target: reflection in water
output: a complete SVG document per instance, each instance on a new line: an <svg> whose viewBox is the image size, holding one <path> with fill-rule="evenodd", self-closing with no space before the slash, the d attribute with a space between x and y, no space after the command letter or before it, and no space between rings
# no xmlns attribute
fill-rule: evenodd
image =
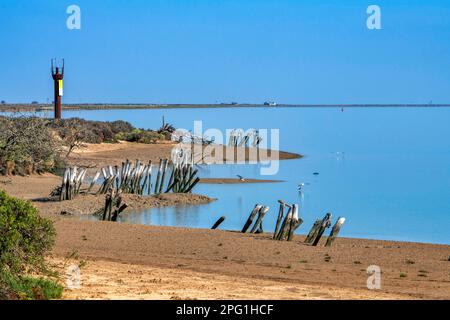
<svg viewBox="0 0 450 320"><path fill-rule="evenodd" d="M76 116L94 120L126 120L138 127L159 128L161 116L178 128L192 129L195 120L203 120L203 128L218 128L223 131L234 128L255 128L280 129L280 149L305 154L303 159L280 161L280 171L274 176L260 176L259 165L218 165L200 168L199 177L234 177L238 174L246 178L275 179L285 181L280 183L228 185L198 185L194 192L220 199L207 205L170 208L156 208L123 215L122 221L147 224L208 228L222 215L227 216L220 229L240 230L254 204L259 203L272 207L264 219L264 230L273 231L278 209L277 199L282 199L289 203L299 203L298 187L299 183L310 183L303 188L304 203L301 217L305 222L297 231L305 234L316 218L330 211L334 218L345 216L347 221L341 232L343 236L449 243L450 183L450 128L450 108L349 108L342 112L337 108L300 108L279 107L271 108L187 109L67 111L63 116L72 117Z"/></svg>

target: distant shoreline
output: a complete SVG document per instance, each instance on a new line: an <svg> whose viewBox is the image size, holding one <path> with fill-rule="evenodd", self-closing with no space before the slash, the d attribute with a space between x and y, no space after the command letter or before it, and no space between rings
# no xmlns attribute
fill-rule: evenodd
<svg viewBox="0 0 450 320"><path fill-rule="evenodd" d="M288 107L293 108L384 108L382 107L391 108L423 108L450 107L450 104L281 104L274 106L270 106L262 104L63 104L63 110L111 110L115 109L119 110L124 109L173 109L184 108L188 109L195 108L268 108L275 109L280 107L284 108ZM0 112L36 112L53 111L53 105L49 104L24 104L19 103L15 104L0 104Z"/></svg>

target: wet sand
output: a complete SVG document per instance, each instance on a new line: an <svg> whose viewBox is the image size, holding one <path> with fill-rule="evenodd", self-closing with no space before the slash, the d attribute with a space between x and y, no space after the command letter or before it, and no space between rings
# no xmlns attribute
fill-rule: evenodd
<svg viewBox="0 0 450 320"><path fill-rule="evenodd" d="M10 195L32 201L34 205L38 208L43 215L60 215L63 211L65 215L82 215L93 214L104 207L105 196L92 194L84 195L80 195L71 200L62 202L51 199L50 194L53 189L61 184L61 178L52 174L45 174L43 175L34 175L27 177L0 177L0 189L4 189ZM199 205L209 203L215 199L203 195L193 194L176 194L169 193L157 195L144 196L129 194L122 194L122 199L128 206L124 213L128 211L155 207L172 206Z"/></svg>

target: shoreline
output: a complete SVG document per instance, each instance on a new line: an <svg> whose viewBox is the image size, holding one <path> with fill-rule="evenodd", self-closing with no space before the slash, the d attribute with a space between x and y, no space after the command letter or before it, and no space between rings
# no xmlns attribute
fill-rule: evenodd
<svg viewBox="0 0 450 320"><path fill-rule="evenodd" d="M50 174L25 176L0 177L0 187L12 196L31 200L43 216L53 220L57 232L55 245L49 258L59 264L73 253L88 265L81 268L82 281L86 284L79 290L67 290L63 299L97 299L101 298L122 299L134 298L187 299L211 298L246 299L263 299L269 297L276 299L450 299L449 267L450 245L379 240L344 238L338 237L332 247L324 247L325 236L316 248L303 243L304 236L295 234L292 241L273 241L270 233L256 234L243 234L237 231L214 230L83 220L76 217L61 215L61 210L83 210L77 214L90 213L99 206L104 206L104 196L80 195L73 200L60 202L48 202L49 193L61 182L61 177ZM125 143L127 144L92 146L76 155L75 161L87 160L96 167L126 158L157 159L170 153L171 144L148 145ZM215 200L208 197L194 194L166 194L158 196L148 196L143 203L141 196L125 195L133 208L143 204L145 207L207 203ZM382 288L376 291L367 289L367 268L372 265L380 266L382 273ZM238 182L236 178L214 178L220 180Z"/></svg>
<svg viewBox="0 0 450 320"><path fill-rule="evenodd" d="M185 109L208 108L212 109L217 108L264 108L275 109L280 107L289 108L393 108L439 108L450 107L450 104L397 104L399 103L391 104L279 104L275 106L270 106L262 104L212 104L100 104L83 104L64 104L62 111L73 111L106 110L128 110L132 109L136 110L157 109ZM0 113L5 112L53 112L53 105L47 104L31 104L17 103L15 104L6 104L0 105Z"/></svg>
<svg viewBox="0 0 450 320"><path fill-rule="evenodd" d="M394 241L345 238L338 237L332 247L323 247L325 237L316 248L303 243L304 235L295 235L293 241L273 241L270 233L258 234L244 234L234 231L152 226L136 224L83 220L51 213L45 203L35 201L48 192L60 178L53 175L5 178L0 179L0 187L12 195L34 200L42 216L53 219L57 233L56 242L52 252L53 258L61 261L74 252L89 266L81 270L87 285L79 291L67 291L65 298L75 299L82 298L90 299L105 298L121 299L130 298L150 298L173 299L183 297L187 299L199 299L215 288L222 290L215 297L264 299L264 294L275 299L450 299L449 263L450 245ZM373 291L366 288L367 268L371 265L379 265L382 270L382 289ZM159 283L159 279L171 289L166 290L152 284ZM192 281L177 282L178 276L190 277ZM71 201L85 202L82 196ZM148 276L143 276L142 270L148 270ZM61 204L65 207L70 203L65 201ZM209 287L203 282L208 281Z"/></svg>

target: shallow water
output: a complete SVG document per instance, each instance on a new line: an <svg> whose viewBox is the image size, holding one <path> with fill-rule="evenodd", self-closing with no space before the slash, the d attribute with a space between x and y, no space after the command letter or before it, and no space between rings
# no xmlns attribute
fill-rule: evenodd
<svg viewBox="0 0 450 320"><path fill-rule="evenodd" d="M273 231L278 209L277 200L282 199L289 203L300 203L297 186L301 182L310 183L304 187L304 203L301 213L304 223L297 232L306 234L315 219L330 211L334 218L345 216L347 220L341 232L341 236L442 243L450 244L450 108L347 108L342 112L340 108L305 108L277 107L267 108L121 110L66 111L64 117L80 117L93 120L125 120L140 128L158 128L161 124L163 114L166 121L179 128L193 129L193 120L203 120L203 129L212 128L226 129L239 128L280 128L280 150L300 153L306 156L302 159L281 161L279 172L274 176L260 176L259 165L224 165L202 166L199 172L201 177L234 177L239 174L247 178L278 179L285 181L280 183L229 185L197 185L195 192L220 199L208 205L149 209L125 214L121 221L145 224L208 228L222 215L227 216L220 228L240 230L255 203L261 203L272 207L264 220L264 230Z"/></svg>

